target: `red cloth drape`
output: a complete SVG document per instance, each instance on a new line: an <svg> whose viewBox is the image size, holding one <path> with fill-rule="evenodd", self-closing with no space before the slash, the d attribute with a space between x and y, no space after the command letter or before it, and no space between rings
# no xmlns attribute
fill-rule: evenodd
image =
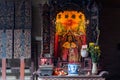
<svg viewBox="0 0 120 80"><path fill-rule="evenodd" d="M57 33L55 34L55 38L54 49L55 47L54 52L54 57L57 58L58 56L58 41L59 37Z"/></svg>

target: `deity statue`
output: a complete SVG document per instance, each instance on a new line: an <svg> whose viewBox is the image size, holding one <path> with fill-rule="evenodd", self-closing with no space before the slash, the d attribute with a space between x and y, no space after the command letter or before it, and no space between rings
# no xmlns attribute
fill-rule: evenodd
<svg viewBox="0 0 120 80"><path fill-rule="evenodd" d="M66 60L64 61L68 60L70 62L78 62L79 58L78 50L78 46L76 44L74 39L72 35L68 35L67 38L67 40L64 44L63 42L62 49L62 59L63 61Z"/></svg>
<svg viewBox="0 0 120 80"><path fill-rule="evenodd" d="M61 12L57 14L56 19L56 23L55 21L56 26L55 41L54 57L56 58L61 57L62 60L65 61L74 62L78 62L80 59L80 50L82 45L86 44L86 29L85 20L85 16L82 12L72 11L63 11L65 12Z"/></svg>

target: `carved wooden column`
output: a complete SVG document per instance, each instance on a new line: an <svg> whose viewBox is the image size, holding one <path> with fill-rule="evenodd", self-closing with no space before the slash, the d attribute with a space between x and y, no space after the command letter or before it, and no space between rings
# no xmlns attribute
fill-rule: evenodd
<svg viewBox="0 0 120 80"><path fill-rule="evenodd" d="M14 35L14 58L20 59L20 80L26 80L24 79L25 75L25 59L27 59L31 58L31 0L18 0L20 1L15 1L15 20Z"/></svg>
<svg viewBox="0 0 120 80"><path fill-rule="evenodd" d="M12 28L14 24L13 23L13 18L14 14L12 13L14 13L13 9L14 11L13 2L8 1L4 0L0 0L0 12L3 12L1 13L0 14L0 59L2 59L2 78L0 79L5 80L6 80L6 67L7 67L6 63L6 59L11 59L12 57Z"/></svg>

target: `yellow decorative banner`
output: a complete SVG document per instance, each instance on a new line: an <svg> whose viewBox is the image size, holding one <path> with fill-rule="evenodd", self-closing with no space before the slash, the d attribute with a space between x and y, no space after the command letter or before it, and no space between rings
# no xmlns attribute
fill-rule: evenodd
<svg viewBox="0 0 120 80"><path fill-rule="evenodd" d="M85 16L82 12L74 11L63 11L65 12L60 12L57 14L56 21L56 33L58 33L58 35L63 35L69 32L69 31L74 33L76 35L86 35L85 22Z"/></svg>

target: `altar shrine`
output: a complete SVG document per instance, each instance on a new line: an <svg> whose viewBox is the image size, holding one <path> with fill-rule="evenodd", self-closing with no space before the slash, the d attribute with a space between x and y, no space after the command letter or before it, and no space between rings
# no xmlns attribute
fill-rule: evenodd
<svg viewBox="0 0 120 80"><path fill-rule="evenodd" d="M43 16L42 14L43 20L43 25L41 33L42 35L41 52L39 60L39 67L38 71L39 77L40 79L44 80L44 78L48 79L52 78L52 79L56 78L55 79L61 78L58 80L63 79L62 75L66 79L75 77L76 79L81 77L82 78L78 80L81 80L86 77L86 79L84 80L91 79L89 80L94 80L94 78L98 78L98 80L106 80L99 75L99 74L102 70L100 67L99 62L101 53L99 43L100 28L99 25L99 7L95 1L93 0L85 0L87 1L82 0L78 0L74 1L70 0L62 1L64 0L49 0L49 3L45 3L41 8L43 12ZM89 77L94 77L92 78Z"/></svg>

